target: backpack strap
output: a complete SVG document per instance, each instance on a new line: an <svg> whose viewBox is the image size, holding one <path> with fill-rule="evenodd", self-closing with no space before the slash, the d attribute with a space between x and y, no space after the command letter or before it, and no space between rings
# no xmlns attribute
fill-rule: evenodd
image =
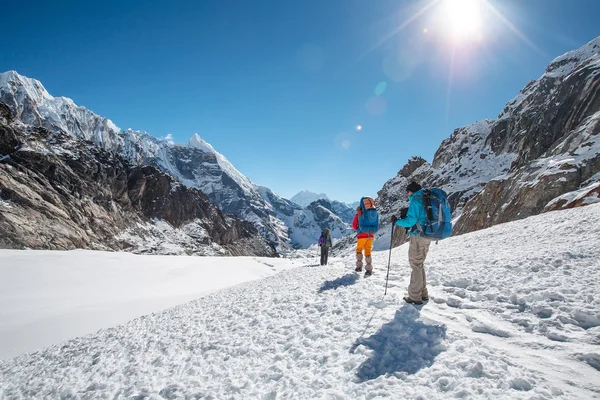
<svg viewBox="0 0 600 400"><path fill-rule="evenodd" d="M429 189L423 189L423 202L426 212L427 219L430 224L432 220L433 219L433 215L431 203L431 190Z"/></svg>
<svg viewBox="0 0 600 400"><path fill-rule="evenodd" d="M425 231L419 222L417 221L416 223L411 229L412 232L416 232L419 236L423 236L423 235ZM422 199L423 201L424 207L427 213L427 209L426 200L427 196L425 194L425 190L430 191L427 189L423 189L423 195L417 196L413 195L413 199ZM430 203L429 199L428 201L427 199L427 203ZM428 222L429 220L429 216L427 216Z"/></svg>

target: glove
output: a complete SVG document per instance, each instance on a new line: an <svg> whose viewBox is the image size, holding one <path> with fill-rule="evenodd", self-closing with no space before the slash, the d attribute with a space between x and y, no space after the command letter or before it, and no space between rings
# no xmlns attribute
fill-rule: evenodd
<svg viewBox="0 0 600 400"><path fill-rule="evenodd" d="M400 214L400 218L402 219L406 218L408 210L408 208L406 207L402 208L401 207Z"/></svg>
<svg viewBox="0 0 600 400"><path fill-rule="evenodd" d="M391 219L392 224L395 224L398 219L394 214L393 216L392 214Z"/></svg>

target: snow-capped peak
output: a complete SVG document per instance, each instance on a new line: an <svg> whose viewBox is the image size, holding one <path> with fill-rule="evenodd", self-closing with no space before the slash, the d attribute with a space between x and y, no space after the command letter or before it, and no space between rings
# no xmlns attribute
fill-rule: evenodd
<svg viewBox="0 0 600 400"><path fill-rule="evenodd" d="M194 133L194 135L190 138L188 143L189 147L195 148L203 151L218 154L215 150L212 145L205 141L196 133Z"/></svg>
<svg viewBox="0 0 600 400"><path fill-rule="evenodd" d="M220 153L216 151L212 145L205 141L196 133L189 139L188 146L209 153L215 154L218 164L246 193L259 196L257 187L246 176L239 172L227 158Z"/></svg>
<svg viewBox="0 0 600 400"><path fill-rule="evenodd" d="M291 198L290 200L295 203L303 207L305 207L316 200L323 199L330 200L324 192L319 194L312 192L308 190L302 190Z"/></svg>
<svg viewBox="0 0 600 400"><path fill-rule="evenodd" d="M13 70L11 70L0 74L0 88L12 89L15 92L23 90L35 101L39 103L45 100L50 101L54 100L54 97L49 94L41 83L40 81L22 76Z"/></svg>
<svg viewBox="0 0 600 400"><path fill-rule="evenodd" d="M568 78L574 72L580 70L583 66L595 68L600 68L600 35L578 49L570 51L556 58L550 63L542 76L537 80L533 80L524 88L520 92L517 96L507 103L506 107L499 116L498 119L504 119L516 110L523 114L528 108L527 104L530 103L529 96L537 91L540 82L549 79L553 81L561 81Z"/></svg>
<svg viewBox="0 0 600 400"><path fill-rule="evenodd" d="M19 117L23 122L36 125L41 121L44 126L60 129L74 136L104 144L108 142L114 142L114 136L122 130L109 119L100 116L84 107L78 106L70 98L62 97L52 97L39 80L23 76L12 70L0 74L0 100L6 102L14 111L19 110ZM26 104L31 105L26 108Z"/></svg>
<svg viewBox="0 0 600 400"><path fill-rule="evenodd" d="M600 36L599 36L580 48L568 52L554 59L549 65L545 74L547 76L556 78L565 76L569 74L579 65L586 61L596 63L600 62Z"/></svg>

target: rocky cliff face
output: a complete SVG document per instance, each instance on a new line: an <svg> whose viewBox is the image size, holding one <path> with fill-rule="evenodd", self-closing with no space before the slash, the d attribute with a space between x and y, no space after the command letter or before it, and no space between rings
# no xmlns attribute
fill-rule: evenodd
<svg viewBox="0 0 600 400"><path fill-rule="evenodd" d="M130 251L156 254L247 255L275 256L276 252L257 232L251 224L226 216L200 191L187 188L152 166L133 166L120 156L56 130L28 126L17 120L13 122L7 107L0 107L3 116L0 120L0 248L70 249L81 248Z"/></svg>
<svg viewBox="0 0 600 400"><path fill-rule="evenodd" d="M540 79L530 82L505 108L496 120L486 120L455 130L449 138L443 141L430 164L417 157L410 160L395 177L385 183L377 198L384 225L379 237L382 244L389 243L389 216L408 204L404 188L411 181L416 181L425 186L443 188L449 195L455 218L455 235L559 208L587 204L597 201L597 185L600 180L600 36L579 49L559 57L552 62Z"/></svg>

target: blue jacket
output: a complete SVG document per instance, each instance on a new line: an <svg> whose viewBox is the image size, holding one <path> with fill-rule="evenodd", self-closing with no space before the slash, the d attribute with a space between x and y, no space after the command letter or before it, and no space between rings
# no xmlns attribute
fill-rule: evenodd
<svg viewBox="0 0 600 400"><path fill-rule="evenodd" d="M408 197L409 201L409 206L406 218L397 220L395 224L404 228L409 228L416 227L410 230L410 235L417 236L421 236L420 232L416 228L417 221L423 228L427 223L427 217L422 197L424 193L420 190Z"/></svg>

